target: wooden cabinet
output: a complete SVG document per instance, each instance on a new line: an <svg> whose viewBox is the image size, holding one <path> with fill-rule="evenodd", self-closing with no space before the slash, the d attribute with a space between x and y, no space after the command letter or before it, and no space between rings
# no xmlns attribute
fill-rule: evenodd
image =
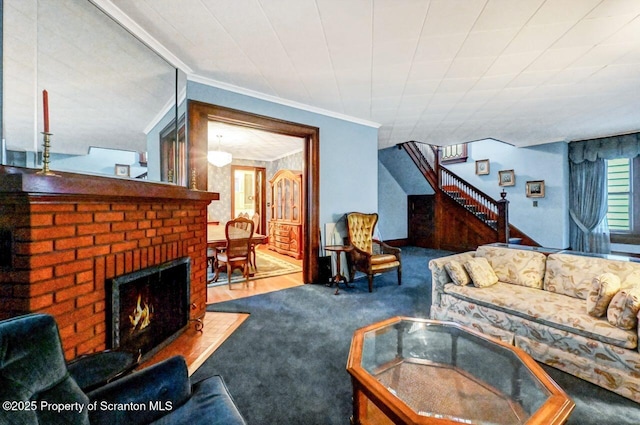
<svg viewBox="0 0 640 425"><path fill-rule="evenodd" d="M270 181L271 205L271 217L269 223L269 249L298 259L302 258L303 249L302 206L303 195L302 172L284 169L276 172Z"/></svg>

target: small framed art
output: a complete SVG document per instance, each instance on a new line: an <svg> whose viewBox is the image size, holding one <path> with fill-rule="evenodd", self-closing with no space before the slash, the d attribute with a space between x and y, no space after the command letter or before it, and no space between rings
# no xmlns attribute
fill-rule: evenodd
<svg viewBox="0 0 640 425"><path fill-rule="evenodd" d="M121 177L129 177L130 175L130 165L119 164L115 164L115 175Z"/></svg>
<svg viewBox="0 0 640 425"><path fill-rule="evenodd" d="M501 170L503 171L499 171L499 186L514 186L515 184L515 177L514 170Z"/></svg>
<svg viewBox="0 0 640 425"><path fill-rule="evenodd" d="M490 163L488 159L483 159L485 160L476 160L475 163L475 174L478 175L488 175L490 172Z"/></svg>
<svg viewBox="0 0 640 425"><path fill-rule="evenodd" d="M536 198L545 197L545 186L544 179L540 181L526 181L526 197Z"/></svg>

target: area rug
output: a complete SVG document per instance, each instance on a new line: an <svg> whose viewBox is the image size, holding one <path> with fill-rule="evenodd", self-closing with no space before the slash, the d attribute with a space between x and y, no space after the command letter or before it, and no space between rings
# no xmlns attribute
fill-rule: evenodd
<svg viewBox="0 0 640 425"><path fill-rule="evenodd" d="M257 271L249 279L253 280L283 275L302 271L302 267L287 261L257 250L256 253ZM220 273L219 278L217 282L209 282L208 285L210 287L222 285L226 285L228 277L226 271ZM240 270L234 270L231 280L231 283L235 283L245 281ZM208 271L208 282L212 279L214 275L209 266Z"/></svg>
<svg viewBox="0 0 640 425"><path fill-rule="evenodd" d="M431 300L431 283L428 263L430 259L449 254L442 251L405 247L403 251L403 283L398 287L395 272L385 273L374 279L374 293L368 293L366 279L355 283L354 287L341 289L339 295L334 295L335 289L321 285L306 285L242 299L209 305L208 311L250 312L250 316L192 376L195 381L214 374L222 375L242 413L250 424L262 424L347 425L352 411L352 386L346 367L352 334L359 327L397 315L428 317ZM543 366L576 403L576 408L567 423L578 425L640 425L640 405L601 388L550 367Z"/></svg>

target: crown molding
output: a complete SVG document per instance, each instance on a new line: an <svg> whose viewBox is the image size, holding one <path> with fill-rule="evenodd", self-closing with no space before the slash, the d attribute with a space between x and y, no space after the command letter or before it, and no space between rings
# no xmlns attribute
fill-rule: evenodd
<svg viewBox="0 0 640 425"><path fill-rule="evenodd" d="M187 80L267 101L326 116L370 127L377 128L381 127L380 123L362 119L328 110L270 95L215 80L194 74L193 70L185 63L153 37L145 30L109 0L90 0L93 4L121 25L158 54L174 66L187 74Z"/></svg>
<svg viewBox="0 0 640 425"><path fill-rule="evenodd" d="M142 42L145 44L173 66L184 72L188 75L192 73L192 69L145 30L109 0L88 0L92 3Z"/></svg>
<svg viewBox="0 0 640 425"><path fill-rule="evenodd" d="M378 129L382 124L354 117L328 110L270 95L237 86L194 74L187 74L187 80L214 87L228 91L279 104L314 113L370 127Z"/></svg>

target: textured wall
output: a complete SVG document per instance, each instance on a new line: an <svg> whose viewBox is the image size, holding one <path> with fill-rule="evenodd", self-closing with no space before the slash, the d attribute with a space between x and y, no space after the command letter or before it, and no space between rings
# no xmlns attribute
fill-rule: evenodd
<svg viewBox="0 0 640 425"><path fill-rule="evenodd" d="M273 161L264 162L266 161L235 160L229 165L222 167L217 167L209 164L208 169L208 183L209 191L220 193L220 199L211 203L208 207L208 221L217 221L224 223L231 219L231 165L237 165L259 167L266 169L266 199L269 204L271 199L268 182L277 171L281 169L303 170L304 166L302 151ZM267 208L267 223L269 219L269 208Z"/></svg>

